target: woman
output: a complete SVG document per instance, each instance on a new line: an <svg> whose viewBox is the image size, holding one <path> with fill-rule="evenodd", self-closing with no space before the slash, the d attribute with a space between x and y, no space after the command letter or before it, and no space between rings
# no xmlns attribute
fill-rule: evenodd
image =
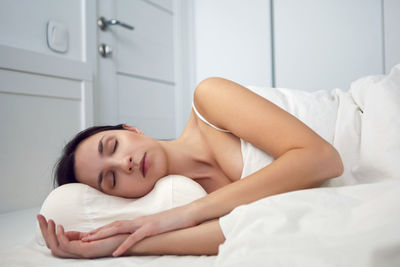
<svg viewBox="0 0 400 267"><path fill-rule="evenodd" d="M181 137L172 141L159 141L146 136L138 129L128 126L123 126L123 130L109 130L97 132L81 141L71 156L74 163L70 171L77 181L87 184L108 194L125 197L139 197L148 193L159 179L169 174L177 174L189 177L197 182L207 191L208 195L189 204L159 213L130 220L114 222L88 233L70 232L65 233L61 225L57 227L51 219L48 223L43 216L38 215L39 224L47 244L54 256L65 257L93 257L146 254L217 254L219 245L225 241L218 219L227 214L236 207L272 195L295 190L315 187L327 180L342 175L343 167L339 153L327 142L296 118L276 105L236 83L220 78L210 78L201 82L195 91L193 111ZM240 180L243 166L240 144L241 138L264 151L275 159L272 163Z"/></svg>

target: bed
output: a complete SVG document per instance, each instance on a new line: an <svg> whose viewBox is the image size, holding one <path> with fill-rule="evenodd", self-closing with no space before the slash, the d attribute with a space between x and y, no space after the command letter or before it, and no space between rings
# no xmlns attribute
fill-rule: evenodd
<svg viewBox="0 0 400 267"><path fill-rule="evenodd" d="M4 214L0 218L1 249L0 254L2 266L112 266L276 266L400 266L400 84L400 64L392 68L391 74L384 76L368 76L354 82L348 92L337 89L312 93L286 89L268 89L249 87L260 94L267 91L266 98L283 107L299 118L334 145L341 154L345 167L343 175L327 182L319 188L290 192L266 198L247 205L239 206L229 214L221 218L220 224L227 241L220 246L218 256L148 256L83 260L62 259L54 258L45 246L38 241L36 224L34 215L45 206ZM322 104L326 113L317 113ZM199 197L202 193L193 191L192 196ZM171 187L171 180L166 179L167 188Z"/></svg>
<svg viewBox="0 0 400 267"><path fill-rule="evenodd" d="M36 230L36 224L35 217L41 207L36 207L19 211L6 213L0 215L0 233L1 237L0 252L0 266L10 267L19 266L39 266L43 267L48 266L97 266L101 267L110 266L139 266L154 267L162 266L166 267L171 266L191 266L196 267L213 266L216 256L145 256L135 257L105 258L88 260L78 259L61 259L53 257L47 247L37 242L35 234Z"/></svg>

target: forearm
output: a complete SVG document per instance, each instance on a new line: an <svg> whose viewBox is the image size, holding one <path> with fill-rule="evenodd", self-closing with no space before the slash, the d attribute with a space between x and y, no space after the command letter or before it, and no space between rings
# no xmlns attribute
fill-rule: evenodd
<svg viewBox="0 0 400 267"><path fill-rule="evenodd" d="M237 206L250 203L265 197L281 193L313 187L317 186L328 179L340 175L341 160L339 155L329 151L323 151L308 149L294 149L289 151L264 168L241 180L235 182L217 190L206 196L190 204L195 215L197 222L208 220L214 218L218 218L232 211Z"/></svg>
<svg viewBox="0 0 400 267"><path fill-rule="evenodd" d="M218 246L223 243L225 239L219 224L218 220L212 220L193 227L173 231L164 233L146 238L131 247L124 255L165 255L169 254L176 255L216 255L218 252Z"/></svg>

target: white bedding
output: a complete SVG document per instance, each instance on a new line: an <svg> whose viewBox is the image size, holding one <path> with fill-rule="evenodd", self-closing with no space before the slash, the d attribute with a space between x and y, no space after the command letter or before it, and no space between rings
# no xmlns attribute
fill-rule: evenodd
<svg viewBox="0 0 400 267"><path fill-rule="evenodd" d="M0 266L168 266L358 266L400 266L400 125L400 64L386 77L368 77L354 83L348 92L337 90L331 91L338 105L335 132L331 140L344 159L345 171L341 177L332 180L320 188L291 192L270 197L237 208L220 221L227 240L221 247L217 257L197 256L165 256L110 258L90 260L55 259L46 248L33 241L34 233L31 234L31 242L24 242L9 248L3 248L7 241L2 238L2 248L0 252ZM17 226L11 221L7 224L8 238L19 234ZM287 99L287 103L291 103L295 99ZM323 136L324 129L320 129Z"/></svg>
<svg viewBox="0 0 400 267"><path fill-rule="evenodd" d="M47 248L39 245L33 241L32 242L11 248L0 252L0 266L8 267L21 266L38 266L43 267L64 266L68 267L75 266L89 266L104 267L109 266L128 267L185 267L189 266L194 267L198 267L213 266L215 261L215 256L142 256L130 257L108 258L93 259L89 260L81 259L62 259L53 257Z"/></svg>
<svg viewBox="0 0 400 267"><path fill-rule="evenodd" d="M387 76L370 76L354 82L348 92L334 90L333 93L338 101L338 112L333 143L344 159L345 171L343 175L324 184L324 187L287 193L266 198L250 204L239 207L220 220L221 227L227 240L220 248L215 266L400 266L400 64Z"/></svg>
<svg viewBox="0 0 400 267"><path fill-rule="evenodd" d="M194 267L214 266L216 256L148 256L132 257L110 258L105 258L89 260L79 259L61 259L53 257L47 247L40 245L35 238L35 231L36 227L35 216L41 208L39 207L19 211L2 214L0 214L0 266L5 267L34 266L43 267L64 266L68 267L75 266L89 266L104 267L108 266L151 267L157 267L161 266L166 267L185 267L189 266Z"/></svg>
<svg viewBox="0 0 400 267"><path fill-rule="evenodd" d="M221 246L217 259L216 266L385 266L400 267L400 182L384 182L376 184L367 184L315 189L298 191L266 198L246 206L239 207L229 215L229 220L235 221L231 230L227 234L227 241Z"/></svg>

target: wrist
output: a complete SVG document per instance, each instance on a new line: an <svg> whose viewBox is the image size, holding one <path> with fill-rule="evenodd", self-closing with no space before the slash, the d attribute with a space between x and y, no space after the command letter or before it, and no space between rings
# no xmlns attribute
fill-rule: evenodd
<svg viewBox="0 0 400 267"><path fill-rule="evenodd" d="M203 199L199 199L197 200L192 202L186 205L187 210L189 215L188 215L191 220L192 220L193 224L193 225L197 225L201 223L210 219L207 213L207 203Z"/></svg>

